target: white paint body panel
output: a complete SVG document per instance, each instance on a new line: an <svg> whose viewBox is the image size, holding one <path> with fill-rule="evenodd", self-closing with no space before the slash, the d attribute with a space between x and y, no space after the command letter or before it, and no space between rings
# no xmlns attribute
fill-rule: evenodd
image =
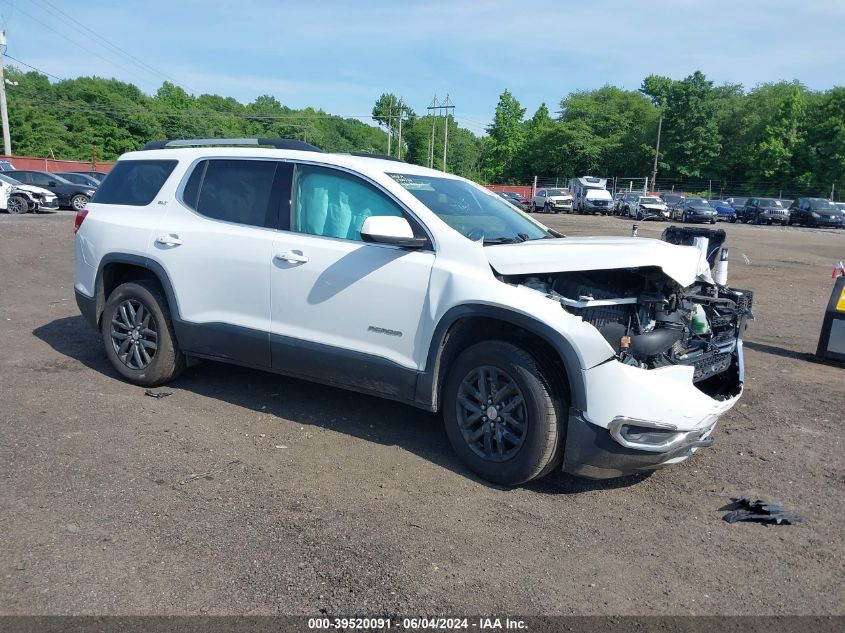
<svg viewBox="0 0 845 633"><path fill-rule="evenodd" d="M657 266L682 286L689 286L708 269L698 249L638 238L564 238L485 247L460 235L388 175L392 172L455 177L413 165L336 154L228 147L147 151L127 154L120 159L177 159L179 163L155 200L146 207L88 204L89 214L76 237L75 288L88 297L94 296L97 269L102 258L112 252L144 256L159 263L171 278L181 318L194 323L227 323L382 357L409 369L426 370L427 354L436 325L451 308L469 303L495 306L530 317L554 331L575 349L587 392L586 418L605 428L619 414L693 429L709 416L727 411L737 400L715 401L693 387L691 368L679 367L645 371L613 361L614 352L597 330L536 290L504 283L494 274L515 275ZM355 172L380 186L403 204L429 232L435 251L422 251L229 224L204 218L183 207L175 196L190 164L201 158L258 157L332 166ZM183 243L166 249L155 245L156 236L175 234ZM306 262L292 263L277 259L276 254L293 251L308 257ZM403 332L401 337L368 331L370 325ZM496 195L479 187L480 194Z"/></svg>
<svg viewBox="0 0 845 633"><path fill-rule="evenodd" d="M700 273L701 252L692 247L672 245L662 241L643 238L603 237L582 237L489 246L485 248L491 265L497 272L506 275L521 275L586 270L603 270L649 266L658 266L670 277L683 286L691 285Z"/></svg>

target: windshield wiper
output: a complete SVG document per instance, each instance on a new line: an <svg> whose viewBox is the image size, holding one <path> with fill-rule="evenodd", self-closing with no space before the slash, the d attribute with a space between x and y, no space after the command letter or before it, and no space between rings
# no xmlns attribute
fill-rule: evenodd
<svg viewBox="0 0 845 633"><path fill-rule="evenodd" d="M483 240L484 245L519 243L524 241L521 237L504 237L486 238L486 236Z"/></svg>

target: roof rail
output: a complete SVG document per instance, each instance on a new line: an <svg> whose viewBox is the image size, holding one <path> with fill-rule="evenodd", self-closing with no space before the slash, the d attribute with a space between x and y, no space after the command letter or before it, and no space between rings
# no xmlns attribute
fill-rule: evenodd
<svg viewBox="0 0 845 633"><path fill-rule="evenodd" d="M405 163L406 161L390 155L377 154L373 153L361 152L349 152L348 154L352 156L359 157L364 157L390 161L397 162Z"/></svg>
<svg viewBox="0 0 845 633"><path fill-rule="evenodd" d="M239 145L268 146L278 149L318 152L323 152L323 150L313 145L295 139L273 138L228 138L224 139L185 139L152 141L145 144L142 150L152 150L168 148L220 145L232 146Z"/></svg>

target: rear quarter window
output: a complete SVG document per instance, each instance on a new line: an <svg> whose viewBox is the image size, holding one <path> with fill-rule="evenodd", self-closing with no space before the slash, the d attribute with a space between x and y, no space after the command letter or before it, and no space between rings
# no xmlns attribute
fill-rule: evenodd
<svg viewBox="0 0 845 633"><path fill-rule="evenodd" d="M145 206L151 203L157 195L177 164L177 160L126 160L117 162L92 198L92 202L102 204L113 204L137 206Z"/></svg>

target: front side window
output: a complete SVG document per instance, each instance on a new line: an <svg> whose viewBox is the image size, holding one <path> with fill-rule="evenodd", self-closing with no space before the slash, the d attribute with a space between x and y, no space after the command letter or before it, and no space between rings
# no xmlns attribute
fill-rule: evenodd
<svg viewBox="0 0 845 633"><path fill-rule="evenodd" d="M547 229L485 189L463 180L433 176L395 173L388 175L426 206L450 227L472 240L482 240L486 243L505 243L554 237Z"/></svg>
<svg viewBox="0 0 845 633"><path fill-rule="evenodd" d="M362 241L360 231L366 218L372 216L386 216L403 217L403 210L382 192L359 178L338 170L308 165L297 165L294 181L294 199L291 208L291 230L319 236Z"/></svg>
<svg viewBox="0 0 845 633"><path fill-rule="evenodd" d="M184 203L199 213L212 219L258 227L275 227L277 210L271 202L273 186L277 165L274 161L220 159L202 161L195 166L194 171L186 184L183 194Z"/></svg>
<svg viewBox="0 0 845 633"><path fill-rule="evenodd" d="M93 196L92 202L103 204L113 204L137 206L145 206L151 203L177 164L177 160L124 160L116 163L109 175L102 183Z"/></svg>

